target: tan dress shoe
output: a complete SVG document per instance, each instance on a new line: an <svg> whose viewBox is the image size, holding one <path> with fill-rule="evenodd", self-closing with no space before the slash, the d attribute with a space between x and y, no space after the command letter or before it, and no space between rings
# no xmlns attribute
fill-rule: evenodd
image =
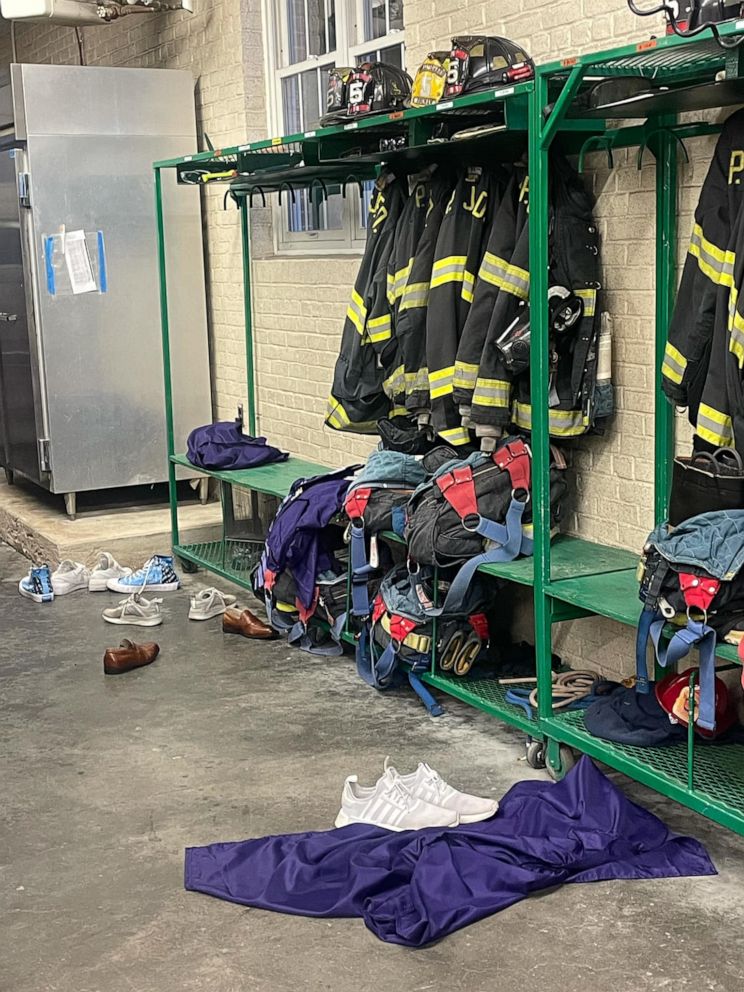
<svg viewBox="0 0 744 992"><path fill-rule="evenodd" d="M247 609L240 611L228 608L223 615L223 631L227 633L238 634L247 638L269 640L278 638L276 632Z"/></svg>
<svg viewBox="0 0 744 992"><path fill-rule="evenodd" d="M105 651L103 662L105 674L110 675L119 674L151 664L157 658L159 651L159 645L153 642L137 644L129 639L124 639L119 648L110 648Z"/></svg>

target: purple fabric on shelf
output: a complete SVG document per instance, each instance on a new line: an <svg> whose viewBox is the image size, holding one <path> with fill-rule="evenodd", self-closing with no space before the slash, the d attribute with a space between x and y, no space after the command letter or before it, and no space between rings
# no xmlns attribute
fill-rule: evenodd
<svg viewBox="0 0 744 992"><path fill-rule="evenodd" d="M196 428L189 435L187 442L187 459L197 467L218 470L234 470L251 468L266 464L285 461L290 455L268 444L265 437L252 437L243 433L241 424L239 420L233 422L219 422Z"/></svg>
<svg viewBox="0 0 744 992"><path fill-rule="evenodd" d="M355 465L320 476L297 480L278 510L267 535L263 565L278 575L287 569L294 579L298 598L304 607L309 608L313 602L318 573L330 567L332 559L324 547L323 532L333 518L341 511L352 474L360 467Z"/></svg>
<svg viewBox="0 0 744 992"><path fill-rule="evenodd" d="M320 917L360 917L382 941L420 947L503 909L536 891L567 882L586 882L617 879L646 879L717 874L705 848L693 838L675 835L653 814L632 802L585 756L560 783L525 781L513 786L503 799L497 816L478 824L395 833L364 825L190 848L186 849L185 887L244 905L293 914Z"/></svg>

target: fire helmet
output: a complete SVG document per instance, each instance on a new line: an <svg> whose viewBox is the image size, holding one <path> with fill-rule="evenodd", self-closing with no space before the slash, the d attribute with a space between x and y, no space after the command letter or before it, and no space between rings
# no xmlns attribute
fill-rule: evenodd
<svg viewBox="0 0 744 992"><path fill-rule="evenodd" d="M655 693L657 700L673 722L688 726L689 706L689 681L691 673L698 670L691 668L679 674L673 673L658 681L655 686ZM700 727L695 720L695 731L701 736L712 739L730 729L737 721L735 709L726 685L720 678L715 678L715 730L710 730ZM700 686L695 684L695 711L699 711L699 698Z"/></svg>
<svg viewBox="0 0 744 992"><path fill-rule="evenodd" d="M524 50L511 41L501 37L479 36L453 38L449 61L447 81L445 93L449 97L504 84L525 81L534 78L534 63Z"/></svg>

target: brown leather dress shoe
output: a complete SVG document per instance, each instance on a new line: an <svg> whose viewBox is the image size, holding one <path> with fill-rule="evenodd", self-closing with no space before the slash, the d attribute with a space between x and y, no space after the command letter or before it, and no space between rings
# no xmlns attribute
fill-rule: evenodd
<svg viewBox="0 0 744 992"><path fill-rule="evenodd" d="M240 611L228 608L223 615L223 632L228 633L238 634L247 638L269 640L278 638L276 632L247 609Z"/></svg>
<svg viewBox="0 0 744 992"><path fill-rule="evenodd" d="M112 675L124 673L150 664L157 658L159 651L159 645L153 642L138 644L128 639L123 639L120 648L110 648L105 651L103 661L105 674Z"/></svg>

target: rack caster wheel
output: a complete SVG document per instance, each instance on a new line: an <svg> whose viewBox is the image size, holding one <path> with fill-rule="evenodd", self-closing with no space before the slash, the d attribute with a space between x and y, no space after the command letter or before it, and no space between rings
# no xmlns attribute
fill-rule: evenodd
<svg viewBox="0 0 744 992"><path fill-rule="evenodd" d="M545 768L546 764L544 743L541 741L529 740L526 745L526 759L529 766L534 769L541 769Z"/></svg>
<svg viewBox="0 0 744 992"><path fill-rule="evenodd" d="M561 780L566 774L576 763L576 758L572 749L566 745L561 744L559 748L559 758L558 767L554 767L549 760L546 764L546 768L550 777L555 781Z"/></svg>
<svg viewBox="0 0 744 992"><path fill-rule="evenodd" d="M198 572L199 570L198 566L190 560L178 557L177 559L180 569L187 574L193 574Z"/></svg>

